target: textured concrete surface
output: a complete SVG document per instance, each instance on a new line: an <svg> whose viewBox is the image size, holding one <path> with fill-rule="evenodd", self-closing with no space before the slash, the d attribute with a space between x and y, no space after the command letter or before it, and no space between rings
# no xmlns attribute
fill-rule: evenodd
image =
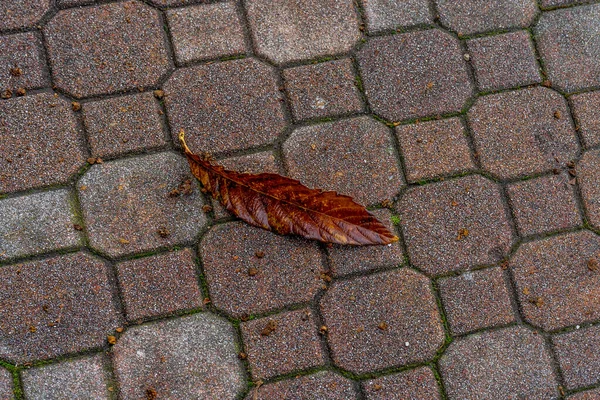
<svg viewBox="0 0 600 400"><path fill-rule="evenodd" d="M584 143L588 147L592 147L600 145L600 115L596 112L600 107L600 92L596 91L575 95L570 98L573 108L573 112L579 131Z"/></svg>
<svg viewBox="0 0 600 400"><path fill-rule="evenodd" d="M558 357L559 362L567 388L571 389L594 385L600 382L600 357L595 349L600 339L600 329L597 325L589 328L579 329L564 334L560 334L553 337L553 341Z"/></svg>
<svg viewBox="0 0 600 400"><path fill-rule="evenodd" d="M41 40L39 36L32 32L25 32L12 35L0 36L0 65L4 66L0 70L0 75L1 89L4 90L9 88L15 93L20 88L31 89L48 86L49 82L49 76Z"/></svg>
<svg viewBox="0 0 600 400"><path fill-rule="evenodd" d="M362 0L362 4L365 11L366 22L368 31L374 33L387 30L423 24L431 24L433 21L433 16L431 10L431 6L427 0Z"/></svg>
<svg viewBox="0 0 600 400"><path fill-rule="evenodd" d="M11 1L5 1L0 4L0 31L16 29L30 27L34 25L43 17L45 13L49 11L52 4L52 0L15 0Z"/></svg>
<svg viewBox="0 0 600 400"><path fill-rule="evenodd" d="M4 399L10 400L14 399L13 392L13 377L11 373L3 367L0 371L0 395Z"/></svg>
<svg viewBox="0 0 600 400"><path fill-rule="evenodd" d="M424 400L437 400L441 399L436 379L431 369L426 367L422 367L416 369L366 381L363 385L364 390L367 400L401 400L405 399Z"/></svg>
<svg viewBox="0 0 600 400"><path fill-rule="evenodd" d="M357 398L357 393L354 388L352 381L332 372L319 372L312 375L298 377L261 386L256 389L252 389L246 400L269 400L273 399L286 400L306 400L317 399L340 400L351 400Z"/></svg>

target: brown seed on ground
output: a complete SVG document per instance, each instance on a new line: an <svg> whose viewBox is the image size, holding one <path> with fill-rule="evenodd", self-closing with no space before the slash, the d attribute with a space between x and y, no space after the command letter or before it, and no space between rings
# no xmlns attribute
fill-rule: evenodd
<svg viewBox="0 0 600 400"><path fill-rule="evenodd" d="M381 330L385 330L389 327L388 326L386 322L381 322L380 324L379 322L378 328Z"/></svg>
<svg viewBox="0 0 600 400"><path fill-rule="evenodd" d="M202 211L206 213L212 212L213 208L212 206L207 204L207 205L202 206Z"/></svg>
<svg viewBox="0 0 600 400"><path fill-rule="evenodd" d="M554 115L554 118L559 119L561 118L561 114L560 111L555 111L553 115Z"/></svg>
<svg viewBox="0 0 600 400"><path fill-rule="evenodd" d="M154 90L153 93L154 97L155 97L160 100L164 98L164 91L162 90Z"/></svg>
<svg viewBox="0 0 600 400"><path fill-rule="evenodd" d="M599 268L599 263L597 259L593 258L592 258L588 260L587 265L587 266L590 271L597 271Z"/></svg>
<svg viewBox="0 0 600 400"><path fill-rule="evenodd" d="M250 276L254 276L258 274L258 269L253 267L250 267L248 270L248 275Z"/></svg>
<svg viewBox="0 0 600 400"><path fill-rule="evenodd" d="M157 400L158 396L157 395L157 391L153 388L149 388L147 389L146 390L146 399L149 400Z"/></svg>
<svg viewBox="0 0 600 400"><path fill-rule="evenodd" d="M265 255L266 254L262 251L256 251L255 254L256 257L259 258L263 258Z"/></svg>
<svg viewBox="0 0 600 400"><path fill-rule="evenodd" d="M243 352L241 352L238 354L238 358L242 360L245 360L247 358L247 354Z"/></svg>
<svg viewBox="0 0 600 400"><path fill-rule="evenodd" d="M171 235L170 231L165 227L160 227L157 231L157 233L163 238L165 238Z"/></svg>
<svg viewBox="0 0 600 400"><path fill-rule="evenodd" d="M74 224L73 227L74 229L78 231L82 231L83 229L83 227L82 226L78 224Z"/></svg>
<svg viewBox="0 0 600 400"><path fill-rule="evenodd" d="M81 104L78 102L72 102L72 107L73 111L80 111L81 109Z"/></svg>
<svg viewBox="0 0 600 400"><path fill-rule="evenodd" d="M118 333L122 333L124 330L124 328L122 327L118 327L114 330Z"/></svg>
<svg viewBox="0 0 600 400"><path fill-rule="evenodd" d="M26 90L23 88L18 88L16 91L16 95L19 96L24 96L26 94Z"/></svg>
<svg viewBox="0 0 600 400"><path fill-rule="evenodd" d="M12 97L12 91L9 89L5 89L7 90L4 90L0 96L0 97L4 99L8 99Z"/></svg>
<svg viewBox="0 0 600 400"><path fill-rule="evenodd" d="M22 75L22 71L21 68L15 67L10 69L10 74L13 76L17 77Z"/></svg>
<svg viewBox="0 0 600 400"><path fill-rule="evenodd" d="M109 335L108 337L107 335L107 340L110 345L115 345L117 341L116 337L111 335Z"/></svg>
<svg viewBox="0 0 600 400"><path fill-rule="evenodd" d="M276 330L277 326L277 322L273 320L270 320L267 324L261 331L261 336L269 336L272 332Z"/></svg>

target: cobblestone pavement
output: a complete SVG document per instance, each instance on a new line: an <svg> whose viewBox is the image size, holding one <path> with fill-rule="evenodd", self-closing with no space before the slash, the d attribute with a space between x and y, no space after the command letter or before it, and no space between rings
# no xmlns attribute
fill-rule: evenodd
<svg viewBox="0 0 600 400"><path fill-rule="evenodd" d="M2 0L0 10L0 399L241 399L254 400L341 399L600 399L600 0L253 0L231 1L177 0ZM279 236L241 223L205 195L192 177L175 136L184 128L192 151L209 151L227 167L249 172L278 172L302 180L305 184L348 194L365 204L402 239L386 247L328 246L298 238Z"/></svg>

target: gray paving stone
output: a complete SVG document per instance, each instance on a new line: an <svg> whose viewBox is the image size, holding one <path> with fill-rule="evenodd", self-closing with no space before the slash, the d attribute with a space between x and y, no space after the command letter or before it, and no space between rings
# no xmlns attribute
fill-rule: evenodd
<svg viewBox="0 0 600 400"><path fill-rule="evenodd" d="M347 52L353 47L360 37L357 17L352 0L316 0L308 2L291 2L284 0L250 0L245 3L251 32L258 54L279 64Z"/></svg>
<svg viewBox="0 0 600 400"><path fill-rule="evenodd" d="M371 38L357 54L366 95L374 112L389 120L397 121L460 111L468 98L472 95L473 87L468 75L466 66L458 40L441 30L434 29L389 36Z"/></svg>
<svg viewBox="0 0 600 400"><path fill-rule="evenodd" d="M107 368L107 363L102 354L93 356L70 360L39 367L23 370L21 376L25 396L29 399L72 399L107 400L112 397L108 389L110 378Z"/></svg>
<svg viewBox="0 0 600 400"><path fill-rule="evenodd" d="M540 5L543 7L553 7L567 5L576 4L585 2L585 0L540 0Z"/></svg>
<svg viewBox="0 0 600 400"><path fill-rule="evenodd" d="M258 389L252 389L245 400L322 400L349 400L356 399L357 395L354 389L352 381L337 374L329 371L323 371L310 375L297 377L276 382L260 386Z"/></svg>
<svg viewBox="0 0 600 400"><path fill-rule="evenodd" d="M142 252L191 241L195 238L206 222L206 216L202 210L203 200L199 192L197 180L192 177L187 163L181 156L168 152L125 159L93 165L79 181L77 186L91 246L113 257ZM191 193L173 197L168 194L182 182L191 179ZM158 230L165 230L166 234L160 234Z"/></svg>
<svg viewBox="0 0 600 400"><path fill-rule="evenodd" d="M3 91L9 88L14 93L20 88L29 89L49 86L50 81L43 52L41 40L34 32L25 32L4 36L0 36L0 69L0 89Z"/></svg>
<svg viewBox="0 0 600 400"><path fill-rule="evenodd" d="M577 179L579 183L588 222L597 229L600 229L600 150L586 152L577 165Z"/></svg>
<svg viewBox="0 0 600 400"><path fill-rule="evenodd" d="M91 4L96 2L96 0L56 0L56 3L59 8L67 8L85 5Z"/></svg>
<svg viewBox="0 0 600 400"><path fill-rule="evenodd" d="M131 328L124 333L113 348L113 361L122 399L133 399L148 398L155 394L155 399L207 399L234 399L246 386L244 372L237 355L234 329L226 320L207 313L200 313L195 315L157 322Z"/></svg>
<svg viewBox="0 0 600 400"><path fill-rule="evenodd" d="M597 350L598 343L600 343L600 326L594 326L585 328L554 336L553 341L557 355L559 364L567 389L573 389L590 386L600 383L600 356Z"/></svg>
<svg viewBox="0 0 600 400"><path fill-rule="evenodd" d="M407 399L414 400L440 400L441 398L435 376L430 368L426 367L421 367L416 369L386 376L369 380L363 383L366 400L403 400Z"/></svg>
<svg viewBox="0 0 600 400"><path fill-rule="evenodd" d="M367 29L369 33L374 33L385 30L395 29L399 27L407 27L422 24L429 24L433 23L433 18L428 0L362 0L363 6L365 13Z"/></svg>
<svg viewBox="0 0 600 400"><path fill-rule="evenodd" d="M579 127L579 131L584 143L586 147L591 147L600 145L600 116L597 111L600 107L600 91L590 92L575 95L570 97L572 107L576 122Z"/></svg>
<svg viewBox="0 0 600 400"><path fill-rule="evenodd" d="M0 397L4 400L14 400L13 389L13 378L11 374L7 369L1 368L0 371Z"/></svg>
<svg viewBox="0 0 600 400"><path fill-rule="evenodd" d="M34 26L50 9L52 5L52 0L12 0L10 1L2 1L0 4L0 31L4 30L15 29Z"/></svg>
<svg viewBox="0 0 600 400"><path fill-rule="evenodd" d="M596 388L598 389L593 389L586 391L581 392L571 395L566 398L569 400L598 400L600 397L600 388Z"/></svg>
<svg viewBox="0 0 600 400"><path fill-rule="evenodd" d="M140 2L128 1L81 8L73 8L61 11L45 26L44 31L49 56L52 67L53 81L56 86L78 98L117 92L155 85L169 68L168 54L165 46L164 33L158 11Z"/></svg>

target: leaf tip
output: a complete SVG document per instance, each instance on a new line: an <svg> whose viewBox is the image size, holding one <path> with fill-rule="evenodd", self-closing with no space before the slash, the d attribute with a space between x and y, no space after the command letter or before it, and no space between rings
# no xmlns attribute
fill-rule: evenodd
<svg viewBox="0 0 600 400"><path fill-rule="evenodd" d="M186 154L191 154L191 151L188 147L185 141L185 133L184 129L180 129L178 134L178 138Z"/></svg>

